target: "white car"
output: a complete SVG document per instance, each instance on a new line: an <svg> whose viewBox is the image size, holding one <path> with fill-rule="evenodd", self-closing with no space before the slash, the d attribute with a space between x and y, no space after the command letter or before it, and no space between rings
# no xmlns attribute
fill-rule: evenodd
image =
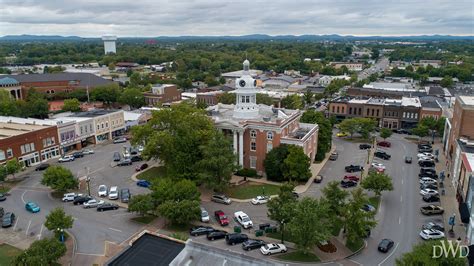
<svg viewBox="0 0 474 266"><path fill-rule="evenodd" d="M260 249L261 253L265 255L270 255L278 253L285 253L287 250L286 246L282 244L278 244L270 243L272 244L267 244L262 246Z"/></svg>
<svg viewBox="0 0 474 266"><path fill-rule="evenodd" d="M108 193L107 194L108 190L108 189L106 185L100 185L98 189L98 193L99 197L106 197Z"/></svg>
<svg viewBox="0 0 474 266"><path fill-rule="evenodd" d="M248 215L241 211L238 211L234 213L234 215L235 219L246 229L253 227L253 224Z"/></svg>
<svg viewBox="0 0 474 266"><path fill-rule="evenodd" d="M255 205L264 204L268 202L269 198L266 196L257 196L257 197L252 199L251 202L251 203Z"/></svg>
<svg viewBox="0 0 474 266"><path fill-rule="evenodd" d="M422 230L419 235L421 235L419 236L425 240L438 239L443 238L445 237L444 233L438 230L434 229L425 229L427 230Z"/></svg>
<svg viewBox="0 0 474 266"><path fill-rule="evenodd" d="M112 200L114 200L118 199L118 187L116 186L112 186L114 187L111 187L108 194L108 198Z"/></svg>
<svg viewBox="0 0 474 266"><path fill-rule="evenodd" d="M104 202L105 201L101 200L92 199L86 202L84 202L83 207L86 208L94 208L98 206L99 205L104 204Z"/></svg>
<svg viewBox="0 0 474 266"><path fill-rule="evenodd" d="M380 163L372 163L372 167L376 168L377 169L381 169L385 170L386 168L386 166L384 164Z"/></svg>
<svg viewBox="0 0 474 266"><path fill-rule="evenodd" d="M424 177L420 179L419 183L422 184L436 184L437 182L437 181L431 178L427 177Z"/></svg>
<svg viewBox="0 0 474 266"><path fill-rule="evenodd" d="M424 189L420 190L420 194L423 196L428 195L437 195L439 194L437 190L426 188L428 189Z"/></svg>
<svg viewBox="0 0 474 266"><path fill-rule="evenodd" d="M139 145L135 148L137 148L138 152L143 152L144 148L142 145Z"/></svg>
<svg viewBox="0 0 474 266"><path fill-rule="evenodd" d="M83 149L82 152L84 154L94 154L94 150L90 149Z"/></svg>
<svg viewBox="0 0 474 266"><path fill-rule="evenodd" d="M74 159L74 156L70 155L67 155L62 157L57 161L60 162L67 162L74 161L75 157Z"/></svg>
<svg viewBox="0 0 474 266"><path fill-rule="evenodd" d="M416 155L418 156L416 157L421 158L427 158L434 159L435 157L433 154L429 153L420 153Z"/></svg>
<svg viewBox="0 0 474 266"><path fill-rule="evenodd" d="M63 195L62 201L64 202L68 202L73 201L76 196L79 196L75 193L67 193ZM82 197L82 194L78 194L81 195Z"/></svg>

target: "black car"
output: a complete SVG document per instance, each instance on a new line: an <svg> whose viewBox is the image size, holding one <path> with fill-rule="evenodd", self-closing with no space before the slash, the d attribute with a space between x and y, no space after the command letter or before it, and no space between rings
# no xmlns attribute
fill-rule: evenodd
<svg viewBox="0 0 474 266"><path fill-rule="evenodd" d="M80 158L84 157L84 154L81 152L75 152L72 154L74 158Z"/></svg>
<svg viewBox="0 0 474 266"><path fill-rule="evenodd" d="M133 156L130 158L131 162L136 162L141 161L144 159L140 156Z"/></svg>
<svg viewBox="0 0 474 266"><path fill-rule="evenodd" d="M214 230L216 231L213 231L207 234L207 239L210 240L222 239L226 237L227 233L228 232L218 230Z"/></svg>
<svg viewBox="0 0 474 266"><path fill-rule="evenodd" d="M359 147L359 149L366 150L367 149L371 149L372 146L369 144L360 144Z"/></svg>
<svg viewBox="0 0 474 266"><path fill-rule="evenodd" d="M359 165L348 165L350 166L346 166L345 169L346 172L358 172L363 171L363 167Z"/></svg>
<svg viewBox="0 0 474 266"><path fill-rule="evenodd" d="M227 244L232 245L243 243L243 242L248 240L248 236L245 234L235 233L231 233L233 234L228 234L225 236L226 242Z"/></svg>
<svg viewBox="0 0 474 266"><path fill-rule="evenodd" d="M97 210L97 211L101 212L111 210L116 210L120 207L116 204L110 203L105 203L100 205L98 205Z"/></svg>
<svg viewBox="0 0 474 266"><path fill-rule="evenodd" d="M6 199L6 195L2 193L0 193L0 201L5 201Z"/></svg>
<svg viewBox="0 0 474 266"><path fill-rule="evenodd" d="M2 218L2 226L3 228L10 227L12 226L16 218L14 214L15 213L9 212L7 213L5 213Z"/></svg>
<svg viewBox="0 0 474 266"><path fill-rule="evenodd" d="M437 184L420 184L420 189L431 189L438 190L438 188Z"/></svg>
<svg viewBox="0 0 474 266"><path fill-rule="evenodd" d="M92 197L90 196L78 196L74 198L73 203L75 205L81 205L86 202L92 199Z"/></svg>
<svg viewBox="0 0 474 266"><path fill-rule="evenodd" d="M35 171L41 171L46 169L51 165L44 163L46 164L41 164L35 168Z"/></svg>
<svg viewBox="0 0 474 266"><path fill-rule="evenodd" d="M435 165L434 161L428 160L421 160L423 161L419 161L418 163L420 167L434 167Z"/></svg>
<svg viewBox="0 0 474 266"><path fill-rule="evenodd" d="M380 158L385 160L389 160L391 157L391 155L390 155L385 152L381 151L378 151L374 153L374 156L378 158Z"/></svg>
<svg viewBox="0 0 474 266"><path fill-rule="evenodd" d="M405 159L405 163L411 164L412 162L412 157L408 156L406 156Z"/></svg>
<svg viewBox="0 0 474 266"><path fill-rule="evenodd" d="M410 130L406 129L398 129L397 132L399 134L405 134L410 135L412 134Z"/></svg>
<svg viewBox="0 0 474 266"><path fill-rule="evenodd" d="M423 201L428 202L436 202L440 201L439 195L424 195L423 197Z"/></svg>
<svg viewBox="0 0 474 266"><path fill-rule="evenodd" d="M191 236L195 236L204 235L209 233L215 231L215 229L209 226L198 226L196 227L192 227L190 230L190 234Z"/></svg>
<svg viewBox="0 0 474 266"><path fill-rule="evenodd" d="M341 187L346 188L353 187L357 186L357 182L352 180L341 180Z"/></svg>
<svg viewBox="0 0 474 266"><path fill-rule="evenodd" d="M299 198L299 194L297 192L293 191L292 190L292 194L295 199L298 199Z"/></svg>
<svg viewBox="0 0 474 266"><path fill-rule="evenodd" d="M419 175L420 179L422 177L427 177L435 179L439 178L437 177L439 176L435 173L431 172L427 172L423 173L420 173Z"/></svg>
<svg viewBox="0 0 474 266"><path fill-rule="evenodd" d="M253 239L248 239L242 243L242 248L247 251L255 249L259 249L262 246L266 244L263 240Z"/></svg>
<svg viewBox="0 0 474 266"><path fill-rule="evenodd" d="M129 202L131 196L130 194L130 190L128 188L124 188L120 190L120 198L121 202L127 203L128 202Z"/></svg>
<svg viewBox="0 0 474 266"><path fill-rule="evenodd" d="M381 239L383 240L379 243L378 248L379 251L386 253L393 247L394 243L394 241L390 239Z"/></svg>
<svg viewBox="0 0 474 266"><path fill-rule="evenodd" d="M427 143L420 143L417 145L418 149L425 148L432 148L431 144Z"/></svg>

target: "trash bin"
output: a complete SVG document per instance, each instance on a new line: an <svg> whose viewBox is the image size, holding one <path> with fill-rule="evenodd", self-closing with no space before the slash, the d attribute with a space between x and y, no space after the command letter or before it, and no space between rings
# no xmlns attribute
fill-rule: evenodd
<svg viewBox="0 0 474 266"><path fill-rule="evenodd" d="M258 237L263 236L264 231L262 230L256 230L255 232L255 236Z"/></svg>
<svg viewBox="0 0 474 266"><path fill-rule="evenodd" d="M265 228L265 233L275 233L277 232L277 228L274 226L270 226Z"/></svg>
<svg viewBox="0 0 474 266"><path fill-rule="evenodd" d="M264 223L266 224L260 224L259 227L260 230L264 230L268 227L270 227L270 224L268 223Z"/></svg>
<svg viewBox="0 0 474 266"><path fill-rule="evenodd" d="M239 226L234 226L234 233L241 233L241 227Z"/></svg>

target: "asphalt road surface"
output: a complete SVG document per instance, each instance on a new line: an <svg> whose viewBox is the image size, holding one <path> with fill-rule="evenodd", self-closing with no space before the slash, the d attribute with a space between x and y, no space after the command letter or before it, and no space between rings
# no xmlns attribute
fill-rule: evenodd
<svg viewBox="0 0 474 266"><path fill-rule="evenodd" d="M362 80L368 78L371 74L375 73L379 73L383 71L388 68L389 64L390 63L388 58L384 57L380 57L375 64L369 68L365 69L358 74L358 80Z"/></svg>

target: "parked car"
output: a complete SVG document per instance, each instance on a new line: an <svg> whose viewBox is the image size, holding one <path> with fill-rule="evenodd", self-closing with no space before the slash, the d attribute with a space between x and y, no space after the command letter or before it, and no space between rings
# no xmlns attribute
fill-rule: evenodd
<svg viewBox="0 0 474 266"><path fill-rule="evenodd" d="M439 202L440 200L440 199L439 195L435 194L437 195L425 195L422 197L423 201L428 202Z"/></svg>
<svg viewBox="0 0 474 266"><path fill-rule="evenodd" d="M142 187L148 188L152 185L151 184L149 181L145 180L138 180L136 183L137 186Z"/></svg>
<svg viewBox="0 0 474 266"><path fill-rule="evenodd" d="M422 206L420 209L421 213L425 215L430 215L443 214L444 212L444 210L441 206L437 205L428 205L426 206Z"/></svg>
<svg viewBox="0 0 474 266"><path fill-rule="evenodd" d="M444 225L442 223L436 222L429 222L425 224L422 227L422 229L433 229L444 232L445 230Z"/></svg>
<svg viewBox="0 0 474 266"><path fill-rule="evenodd" d="M190 230L190 234L191 236L195 236L204 235L209 233L215 231L215 229L209 226L195 226L197 227L192 227Z"/></svg>
<svg viewBox="0 0 474 266"><path fill-rule="evenodd" d="M234 213L234 216L238 223L239 223L246 229L253 227L253 224L251 220L248 215L241 211L238 211Z"/></svg>
<svg viewBox="0 0 474 266"><path fill-rule="evenodd" d="M86 155L94 154L94 150L90 149L83 149L82 152L85 156Z"/></svg>
<svg viewBox="0 0 474 266"><path fill-rule="evenodd" d="M380 158L385 160L389 160L391 157L392 156L386 153L387 152L380 151L376 151L374 154L375 157Z"/></svg>
<svg viewBox="0 0 474 266"><path fill-rule="evenodd" d="M227 244L232 245L243 243L243 242L248 240L248 236L246 234L236 233L231 233L233 234L228 234L225 236L226 242Z"/></svg>
<svg viewBox="0 0 474 266"><path fill-rule="evenodd" d="M357 186L357 182L356 181L348 180L342 180L341 182L341 186L344 188L354 187Z"/></svg>
<svg viewBox="0 0 474 266"><path fill-rule="evenodd" d="M118 199L118 187L116 186L112 186L109 191L108 196L108 197L110 200L114 200Z"/></svg>
<svg viewBox="0 0 474 266"><path fill-rule="evenodd" d="M113 161L120 161L121 159L120 153L118 152L114 152L113 157Z"/></svg>
<svg viewBox="0 0 474 266"><path fill-rule="evenodd" d="M104 203L97 206L97 211L100 212L111 210L116 210L120 207L116 204L110 203Z"/></svg>
<svg viewBox="0 0 474 266"><path fill-rule="evenodd" d="M387 141L381 141L377 143L378 146L385 147L391 147L391 143Z"/></svg>
<svg viewBox="0 0 474 266"><path fill-rule="evenodd" d="M323 179L323 176L321 175L316 175L316 177L314 179L314 183L321 183Z"/></svg>
<svg viewBox="0 0 474 266"><path fill-rule="evenodd" d="M121 160L118 164L117 162L117 166L125 166L132 165L132 161L129 159L123 159L125 160Z"/></svg>
<svg viewBox="0 0 474 266"><path fill-rule="evenodd" d="M123 143L127 142L127 138L123 137L118 137L114 139L113 142L114 144Z"/></svg>
<svg viewBox="0 0 474 266"><path fill-rule="evenodd" d="M71 155L66 155L62 157L57 161L61 163L63 162L67 162L74 161L75 159L75 157Z"/></svg>
<svg viewBox="0 0 474 266"><path fill-rule="evenodd" d="M211 200L217 203L227 204L227 205L231 204L232 201L226 196L221 194L214 194L213 196L212 194Z"/></svg>
<svg viewBox="0 0 474 266"><path fill-rule="evenodd" d="M75 152L71 155L75 158L80 158L84 157L84 154L81 152Z"/></svg>
<svg viewBox="0 0 474 266"><path fill-rule="evenodd" d="M261 247L260 250L263 255L270 255L278 253L285 253L287 250L286 246L282 244L278 244L273 243L269 244L266 244Z"/></svg>
<svg viewBox="0 0 474 266"><path fill-rule="evenodd" d="M269 197L265 196L258 196L254 198L251 201L252 204L254 205L258 205L267 203L269 199Z"/></svg>
<svg viewBox="0 0 474 266"><path fill-rule="evenodd" d="M209 214L208 214L207 210L206 210L202 207L200 208L201 212L201 222L209 222L210 220Z"/></svg>
<svg viewBox="0 0 474 266"><path fill-rule="evenodd" d="M343 180L349 180L357 182L359 181L359 177L358 177L354 175L345 175L343 178Z"/></svg>
<svg viewBox="0 0 474 266"><path fill-rule="evenodd" d="M411 164L412 162L412 157L408 156L405 156L405 163Z"/></svg>
<svg viewBox="0 0 474 266"><path fill-rule="evenodd" d="M429 173L431 173L436 174L436 170L433 168L420 168L420 174Z"/></svg>
<svg viewBox="0 0 474 266"><path fill-rule="evenodd" d="M27 202L25 205L25 209L30 212L33 213L35 213L40 212L40 208L36 203L32 202Z"/></svg>
<svg viewBox="0 0 474 266"><path fill-rule="evenodd" d="M422 177L424 178L421 178L419 182L424 185L425 184L437 184L437 181L434 179L426 177Z"/></svg>
<svg viewBox="0 0 474 266"><path fill-rule="evenodd" d="M101 200L92 199L88 201L83 203L83 207L86 208L96 208L98 205L103 204L105 203L103 202L105 201Z"/></svg>
<svg viewBox="0 0 474 266"><path fill-rule="evenodd" d="M92 197L88 196L78 196L74 198L73 203L75 205L81 204L79 205L81 205L88 201L92 199Z"/></svg>
<svg viewBox="0 0 474 266"><path fill-rule="evenodd" d="M148 168L148 164L144 163L140 165L135 168L136 171L138 172Z"/></svg>
<svg viewBox="0 0 474 266"><path fill-rule="evenodd" d="M349 135L348 133L344 132L339 132L335 135L338 137L345 137Z"/></svg>
<svg viewBox="0 0 474 266"><path fill-rule="evenodd" d="M63 202L67 202L74 201L75 197L79 196L75 193L66 193L65 195L64 193L62 200Z"/></svg>
<svg viewBox="0 0 474 266"><path fill-rule="evenodd" d="M101 197L106 197L107 195L108 189L106 185L100 185L98 189L98 196Z"/></svg>
<svg viewBox="0 0 474 266"><path fill-rule="evenodd" d="M418 152L422 153L426 152L430 153L434 151L433 150L431 147L422 147L424 148L420 148L419 147Z"/></svg>
<svg viewBox="0 0 474 266"><path fill-rule="evenodd" d="M398 129L396 132L399 134L405 134L410 135L412 134L410 130L406 129Z"/></svg>
<svg viewBox="0 0 474 266"><path fill-rule="evenodd" d="M419 161L418 163L420 167L433 167L435 166L435 162L431 160L421 160L423 161Z"/></svg>
<svg viewBox="0 0 474 266"><path fill-rule="evenodd" d="M224 239L227 234L227 232L226 231L216 230L207 234L207 239L212 241L218 239Z"/></svg>
<svg viewBox="0 0 474 266"><path fill-rule="evenodd" d="M420 195L424 196L427 195L437 195L440 193L436 190L432 189L423 189L421 190L420 191Z"/></svg>
<svg viewBox="0 0 474 266"><path fill-rule="evenodd" d="M390 239L382 239L378 246L378 250L382 252L386 253L393 247L394 243L394 241Z"/></svg>
<svg viewBox="0 0 474 266"><path fill-rule="evenodd" d="M35 171L42 171L47 169L50 165L46 163L42 164L41 164L35 168Z"/></svg>
<svg viewBox="0 0 474 266"><path fill-rule="evenodd" d="M222 210L218 210L214 212L215 218L217 221L221 226L225 226L229 224L229 221L227 217L223 211Z"/></svg>
<svg viewBox="0 0 474 266"><path fill-rule="evenodd" d="M6 195L2 193L0 193L0 201L5 201L6 199Z"/></svg>
<svg viewBox="0 0 474 266"><path fill-rule="evenodd" d="M420 184L420 189L433 189L437 190L438 188L437 184L429 183L425 184Z"/></svg>
<svg viewBox="0 0 474 266"><path fill-rule="evenodd" d="M329 157L329 160L333 161L337 160L338 156L338 153L336 152L332 152Z"/></svg>
<svg viewBox="0 0 474 266"><path fill-rule="evenodd" d="M385 170L386 168L387 167L383 164L381 163L377 163L375 162L370 165L378 170Z"/></svg>
<svg viewBox="0 0 474 266"><path fill-rule="evenodd" d="M367 144L363 143L365 144L360 144L359 147L359 149L363 150L370 149L371 149L372 146L369 144Z"/></svg>
<svg viewBox="0 0 474 266"><path fill-rule="evenodd" d="M417 156L419 158L427 158L434 159L435 157L436 156L431 153L425 152L423 153L418 153Z"/></svg>
<svg viewBox="0 0 474 266"><path fill-rule="evenodd" d="M445 237L444 233L435 229L424 229L426 230L422 230L419 235L422 239L427 240L440 239Z"/></svg>
<svg viewBox="0 0 474 266"><path fill-rule="evenodd" d="M132 156L131 157L130 159L132 162L136 162L141 161L144 159L140 156L136 155Z"/></svg>
<svg viewBox="0 0 474 266"><path fill-rule="evenodd" d="M428 172L427 173L419 174L419 178L428 177L434 179L438 179L438 175L436 173Z"/></svg>
<svg viewBox="0 0 474 266"><path fill-rule="evenodd" d="M128 203L130 199L131 195L130 196L130 192L128 188L124 188L120 190L120 198L121 202Z"/></svg>
<svg viewBox="0 0 474 266"><path fill-rule="evenodd" d="M417 146L418 149L427 148L432 148L432 145L428 143L424 142L426 143L419 143Z"/></svg>
<svg viewBox="0 0 474 266"><path fill-rule="evenodd" d="M255 239L248 239L242 243L242 248L247 251L249 251L255 249L261 248L262 246L266 244L263 240Z"/></svg>
<svg viewBox="0 0 474 266"><path fill-rule="evenodd" d="M359 165L348 165L350 166L346 166L345 169L346 172L358 172L363 171L363 167Z"/></svg>
<svg viewBox="0 0 474 266"><path fill-rule="evenodd" d="M11 227L13 225L16 218L15 214L11 212L8 212L4 214L2 218L2 227L4 228Z"/></svg>

